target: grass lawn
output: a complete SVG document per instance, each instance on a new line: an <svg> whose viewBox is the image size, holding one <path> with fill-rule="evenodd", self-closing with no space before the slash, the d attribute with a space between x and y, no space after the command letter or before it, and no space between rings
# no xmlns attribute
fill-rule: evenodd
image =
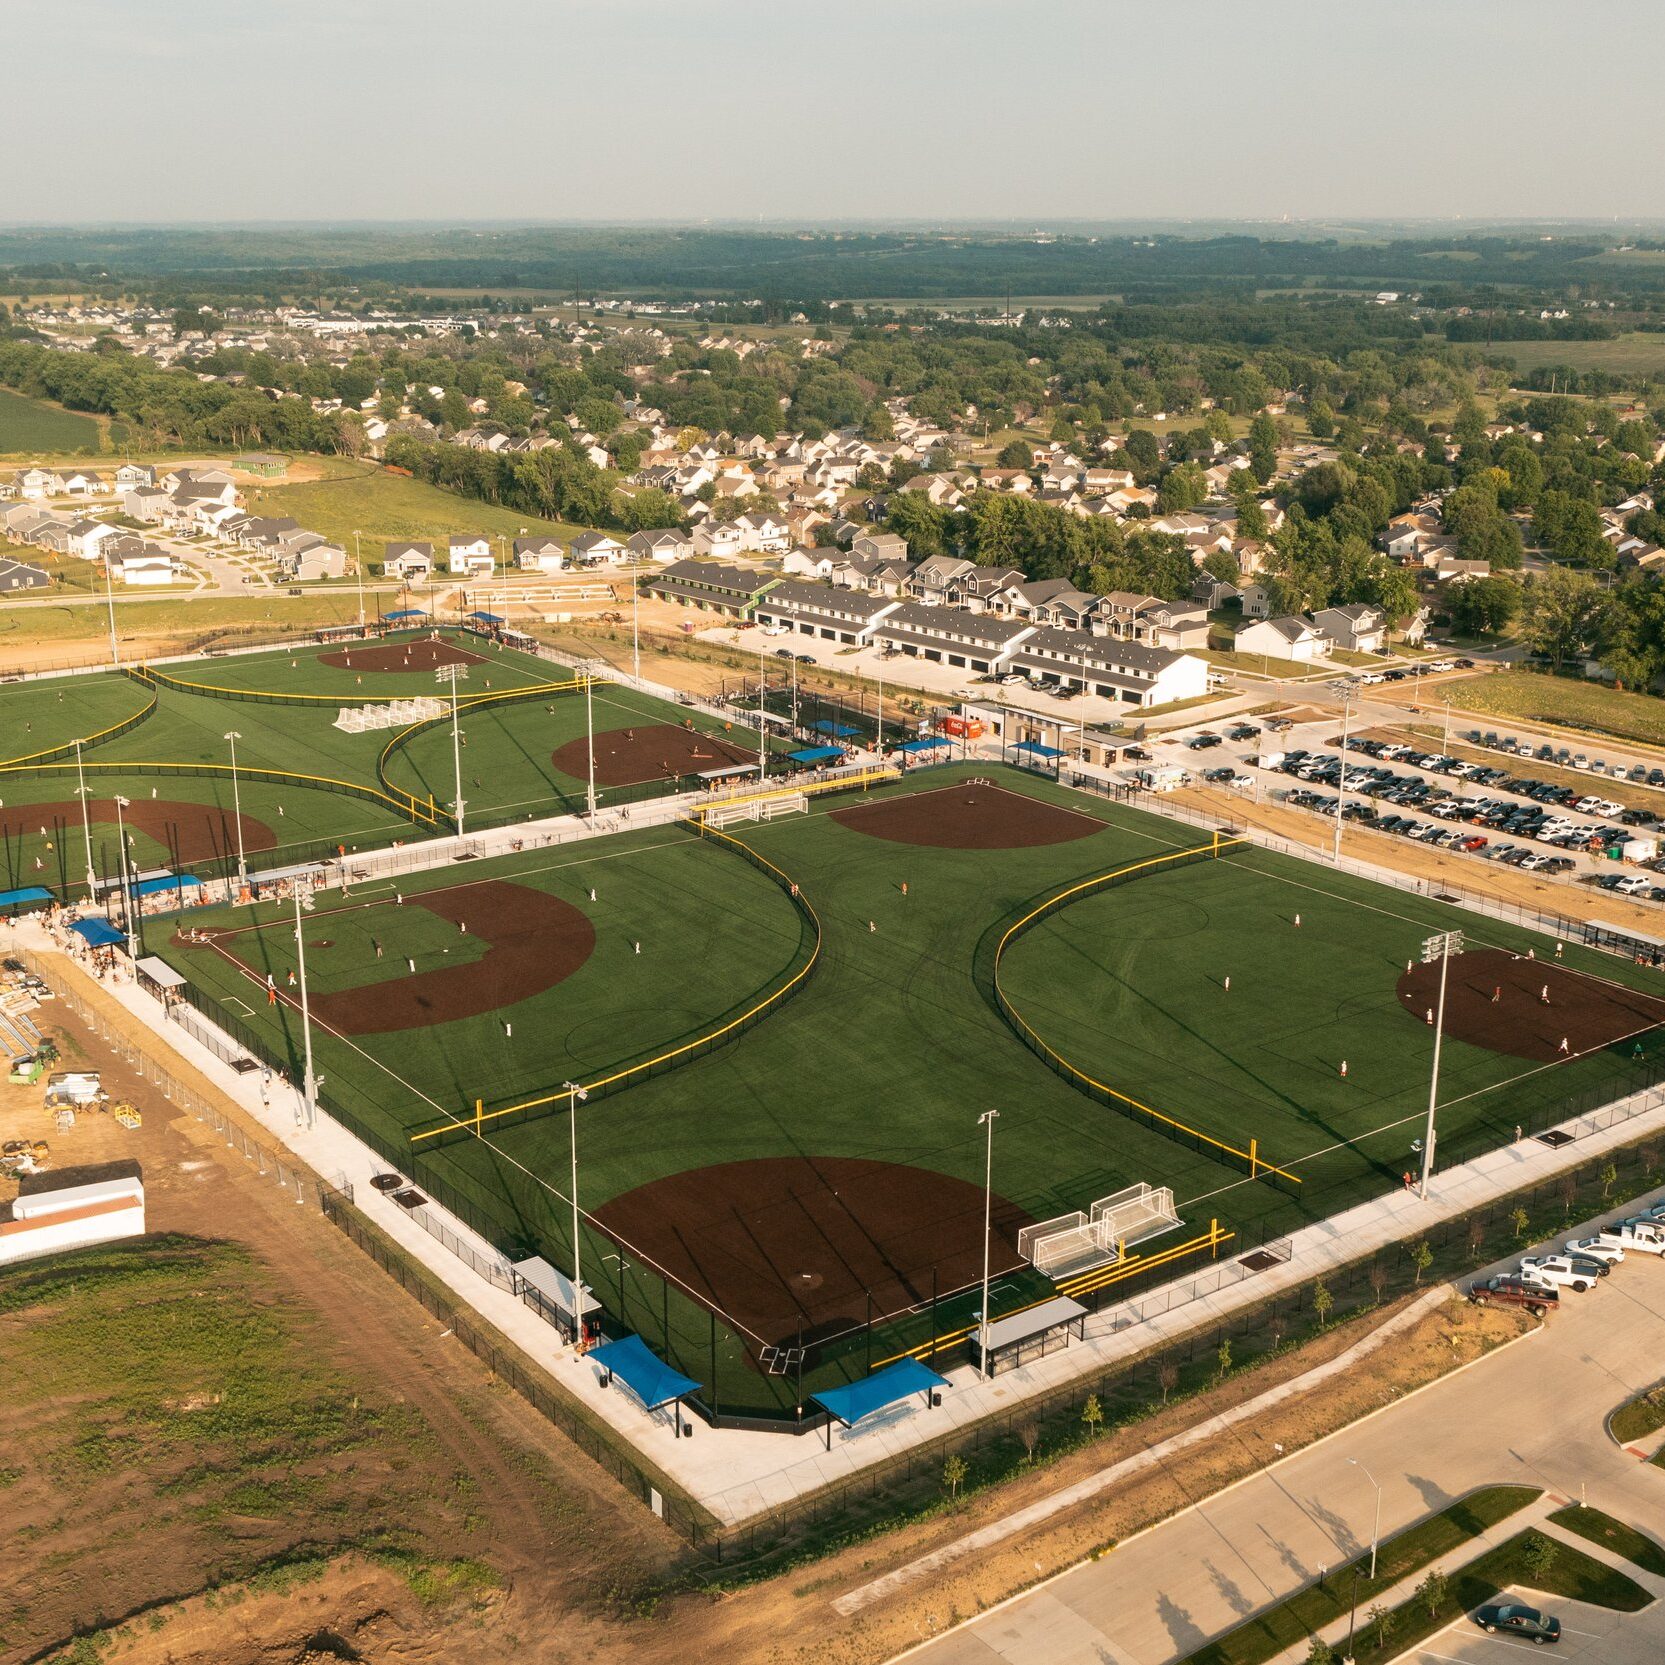
<svg viewBox="0 0 1665 1665"><path fill-rule="evenodd" d="M1366 1553L1327 1577L1191 1654L1182 1665L1259 1665L1346 1616L1356 1597L1360 1626L1371 1603L1380 1593L1450 1553L1535 1500L1540 1494L1534 1487L1500 1486L1478 1491L1379 1545L1376 1579L1368 1577L1371 1556Z"/></svg>
<svg viewBox="0 0 1665 1665"><path fill-rule="evenodd" d="M1629 332L1610 340L1580 341L1498 341L1488 349L1488 355L1512 358L1518 371L1564 367L1580 370L1602 369L1617 376L1641 379L1665 372L1665 338L1656 333Z"/></svg>
<svg viewBox="0 0 1665 1665"><path fill-rule="evenodd" d="M583 528L455 495L439 487L367 465L351 475L301 484L274 484L249 491L250 514L294 517L302 526L321 533L353 552L353 532L359 532L367 571L380 571L383 544L390 540L443 540L452 534L475 533L511 539L522 534L576 535Z"/></svg>
<svg viewBox="0 0 1665 1665"><path fill-rule="evenodd" d="M1645 1571L1659 1577L1665 1577L1665 1549L1654 1539L1596 1509L1574 1505L1561 1509L1550 1517L1552 1522L1613 1552Z"/></svg>
<svg viewBox="0 0 1665 1665"><path fill-rule="evenodd" d="M1447 683L1440 689L1452 706L1493 717L1535 721L1652 746L1665 746L1665 701L1646 695L1616 690L1595 682L1518 669Z"/></svg>
<svg viewBox="0 0 1665 1665"><path fill-rule="evenodd" d="M1286 659L1249 652L1209 648L1204 655L1208 662L1224 669L1252 672L1287 680L1320 678L1328 674L1324 665Z"/></svg>
<svg viewBox="0 0 1665 1665"><path fill-rule="evenodd" d="M1614 1413L1609 1421L1609 1429L1614 1439L1622 1444L1649 1436L1665 1425L1665 1388L1655 1388L1631 1401Z"/></svg>
<svg viewBox="0 0 1665 1665"><path fill-rule="evenodd" d="M1216 862L1163 871L1074 902L1011 943L1002 963L1002 987L1045 1041L1080 1068L1151 1106L1242 1149L1255 1136L1265 1159L1294 1170L1313 1188L1355 1184L1361 1163L1373 1164L1388 1180L1416 1162L1409 1145L1423 1133L1433 1032L1398 999L1396 981L1433 930L1463 928L1473 949L1496 947L1549 959L1554 950L1542 936L1270 852L1243 848ZM1466 1043L1446 1033L1441 1068L1441 1138L1446 1160L1507 1139L1532 1110L1608 1080L1628 1066L1631 1042L1549 1066ZM1615 958L1568 945L1564 966L1648 990L1658 978ZM1665 1050L1665 1030L1642 1040L1651 1053Z"/></svg>
<svg viewBox="0 0 1665 1665"><path fill-rule="evenodd" d="M96 454L102 447L102 431L99 422L91 416L66 410L48 402L32 399L5 389L0 389L0 453L32 457L42 453Z"/></svg>
<svg viewBox="0 0 1665 1665"><path fill-rule="evenodd" d="M247 598L181 595L161 600L138 600L116 595L117 630L124 662L141 661L157 640L203 644L220 635L234 638L239 632L268 634L303 630L316 625L355 623L359 616L356 590L311 590L296 598L277 592ZM43 643L108 639L108 617L102 596L48 607L13 602L0 610L0 663L4 663L8 644L35 645Z"/></svg>

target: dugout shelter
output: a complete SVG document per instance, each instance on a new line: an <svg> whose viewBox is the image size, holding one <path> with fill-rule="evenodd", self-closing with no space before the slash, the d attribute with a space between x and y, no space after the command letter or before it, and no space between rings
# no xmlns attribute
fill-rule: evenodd
<svg viewBox="0 0 1665 1665"><path fill-rule="evenodd" d="M809 1400L827 1413L826 1436L827 1449L831 1448L832 1425L835 1421L849 1431L863 1420L918 1393L923 1395L927 1408L940 1404L940 1390L948 1385L947 1379L912 1357L901 1359L857 1382L811 1395Z"/></svg>

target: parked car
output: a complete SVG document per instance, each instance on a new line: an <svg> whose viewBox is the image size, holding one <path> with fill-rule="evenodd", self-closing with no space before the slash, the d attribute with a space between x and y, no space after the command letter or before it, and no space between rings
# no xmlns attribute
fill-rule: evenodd
<svg viewBox="0 0 1665 1665"><path fill-rule="evenodd" d="M1525 1604L1505 1603L1484 1605L1473 1614L1473 1621L1488 1633L1515 1636L1538 1645L1558 1643L1561 1637L1561 1621Z"/></svg>
<svg viewBox="0 0 1665 1665"><path fill-rule="evenodd" d="M1510 1274L1501 1274L1469 1287L1468 1296L1474 1304L1482 1306L1493 1304L1522 1306L1535 1316L1540 1316L1559 1303L1559 1291L1555 1287Z"/></svg>
<svg viewBox="0 0 1665 1665"><path fill-rule="evenodd" d="M1530 1279L1560 1288L1569 1288L1581 1294L1595 1288L1599 1273L1577 1271L1568 1257L1556 1254L1546 1254L1526 1257L1521 1260L1519 1268L1522 1275Z"/></svg>
<svg viewBox="0 0 1665 1665"><path fill-rule="evenodd" d="M1624 1247L1616 1243L1604 1243L1597 1234L1586 1237L1569 1239L1564 1246L1564 1251L1568 1254L1600 1259L1611 1265L1622 1263L1625 1257Z"/></svg>

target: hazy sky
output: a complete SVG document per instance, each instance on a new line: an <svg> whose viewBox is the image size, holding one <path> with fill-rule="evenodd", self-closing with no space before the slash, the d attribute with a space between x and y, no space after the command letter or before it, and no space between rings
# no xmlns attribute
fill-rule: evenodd
<svg viewBox="0 0 1665 1665"><path fill-rule="evenodd" d="M1655 0L878 0L28 0L0 0L7 69L0 136L0 221L344 219L971 218L1302 216L1653 217L1665 213L1665 185L1646 87L1665 46L1665 8Z"/></svg>

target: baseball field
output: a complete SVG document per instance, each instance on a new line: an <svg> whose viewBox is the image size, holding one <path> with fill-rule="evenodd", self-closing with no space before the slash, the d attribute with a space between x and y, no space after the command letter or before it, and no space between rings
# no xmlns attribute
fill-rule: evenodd
<svg viewBox="0 0 1665 1665"><path fill-rule="evenodd" d="M970 1322L983 1255L984 1112L994 1108L991 1251L996 1316L1047 1289L1016 1253L1019 1230L1140 1182L1172 1186L1182 1223L1169 1242L1191 1241L1214 1220L1256 1241L1400 1183L1423 1129L1437 994L1421 946L1432 931L1464 930L1465 952L1451 966L1440 1098L1441 1154L1452 1161L1547 1123L1569 1099L1611 1097L1658 1062L1665 996L1655 972L1383 886L1235 844L1213 853L1208 834L1017 771L953 765L713 838L684 825L621 834L319 896L302 924L324 1092L408 1175L505 1249L571 1267L570 1142L579 1146L583 1274L610 1312L704 1383L722 1410L791 1415L802 1394ZM192 912L201 940L150 941L254 1045L293 1070L299 1057L293 916L269 904ZM1085 881L1131 869L1125 882L1045 906ZM1041 1054L1051 1052L1110 1093L1089 1093ZM590 1089L569 1123L569 1081ZM1203 846L1203 860L1152 862Z"/></svg>

